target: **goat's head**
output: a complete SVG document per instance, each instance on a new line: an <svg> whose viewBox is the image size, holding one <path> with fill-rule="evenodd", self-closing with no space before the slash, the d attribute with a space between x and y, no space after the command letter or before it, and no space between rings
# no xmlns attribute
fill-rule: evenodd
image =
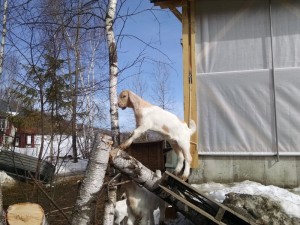
<svg viewBox="0 0 300 225"><path fill-rule="evenodd" d="M122 107L122 110L126 109L128 107L132 107L132 104L130 98L130 94L131 92L127 90L125 90L121 92L118 99L118 105L121 109Z"/></svg>

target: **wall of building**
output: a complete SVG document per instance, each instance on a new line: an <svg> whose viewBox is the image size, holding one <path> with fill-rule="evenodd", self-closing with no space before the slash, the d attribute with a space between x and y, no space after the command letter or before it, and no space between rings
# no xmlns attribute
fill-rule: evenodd
<svg viewBox="0 0 300 225"><path fill-rule="evenodd" d="M239 182L249 180L261 183L267 185L274 185L286 188L298 187L300 184L300 156L280 156L278 161L276 156L199 156L200 165L197 169L193 169L189 181L191 183L202 183L211 182L226 183Z"/></svg>

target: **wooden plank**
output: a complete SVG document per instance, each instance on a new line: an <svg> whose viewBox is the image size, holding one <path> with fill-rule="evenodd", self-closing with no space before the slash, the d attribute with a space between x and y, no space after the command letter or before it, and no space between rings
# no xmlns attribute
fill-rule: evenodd
<svg viewBox="0 0 300 225"><path fill-rule="evenodd" d="M181 7L184 1L185 0L153 0L150 2L154 3L155 6L160 6L162 9L172 7Z"/></svg>
<svg viewBox="0 0 300 225"><path fill-rule="evenodd" d="M170 10L181 23L182 21L182 15L179 10L175 7L174 6L170 6L169 8Z"/></svg>
<svg viewBox="0 0 300 225"><path fill-rule="evenodd" d="M203 193L197 189L193 187L187 183L183 181L171 173L167 171L166 171L163 178L166 183L171 182L172 184L172 186L178 186L178 185L170 180L167 179L171 178L174 182L175 181L184 187L185 190L189 190L200 196L205 199L209 202L210 202L212 206L220 208L226 211L234 216L247 223L251 225L257 225L255 222L241 215L235 211L224 205L211 198Z"/></svg>
<svg viewBox="0 0 300 225"><path fill-rule="evenodd" d="M160 184L160 188L167 193L171 195L175 198L183 203L190 208L191 208L196 211L200 214L219 225L226 225L226 224L222 222L215 219L214 217L203 210L199 208L191 203L187 201L182 197L175 193L165 187L161 185Z"/></svg>
<svg viewBox="0 0 300 225"><path fill-rule="evenodd" d="M184 101L184 119L188 124L188 121L192 119L197 125L197 110L196 87L196 79L195 46L195 25L194 10L195 6L193 0L192 2L185 0L182 9L182 29L183 59L183 79ZM190 151L193 159L192 161L191 168L199 168L198 151L198 145L197 147L198 139L198 133L199 131L197 126L197 130L191 138L191 146Z"/></svg>

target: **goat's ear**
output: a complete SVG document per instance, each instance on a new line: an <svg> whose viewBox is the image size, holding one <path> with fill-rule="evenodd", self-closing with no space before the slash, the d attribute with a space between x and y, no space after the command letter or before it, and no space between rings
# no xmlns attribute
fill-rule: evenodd
<svg viewBox="0 0 300 225"><path fill-rule="evenodd" d="M138 103L138 99L137 95L130 91L128 91L128 97L130 104L131 107L136 108L137 108Z"/></svg>

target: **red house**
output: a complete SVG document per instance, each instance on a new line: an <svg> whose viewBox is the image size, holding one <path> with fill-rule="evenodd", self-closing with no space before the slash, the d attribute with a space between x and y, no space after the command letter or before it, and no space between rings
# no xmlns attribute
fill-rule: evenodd
<svg viewBox="0 0 300 225"><path fill-rule="evenodd" d="M26 130L15 127L10 120L9 117L13 116L17 114L17 110L16 106L12 106L7 102L0 100L0 147L3 146L13 146L21 148L29 147L33 147L35 146L34 139L35 134L34 129L26 129Z"/></svg>

